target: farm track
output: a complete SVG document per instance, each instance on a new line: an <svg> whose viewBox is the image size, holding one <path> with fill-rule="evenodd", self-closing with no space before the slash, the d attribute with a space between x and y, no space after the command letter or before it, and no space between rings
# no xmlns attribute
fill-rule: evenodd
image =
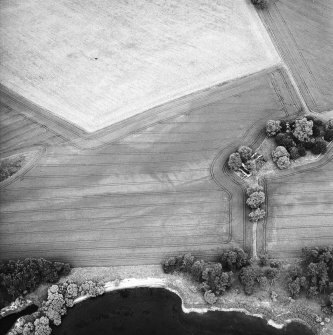
<svg viewBox="0 0 333 335"><path fill-rule="evenodd" d="M260 11L260 15L266 27L277 46L282 58L290 69L305 100L308 107L315 112L323 112L332 109L333 103L333 98L331 86L333 79L333 74L331 70L333 62L333 52L331 38L333 31L331 23L333 12L333 5L328 1L323 0L315 1L297 0L293 2L282 0L271 5L268 11Z"/></svg>
<svg viewBox="0 0 333 335"><path fill-rule="evenodd" d="M243 190L224 168L219 171L231 150L248 138L261 139L260 130L268 118L285 116L296 112L298 108L293 91L285 80L285 73L271 68L272 74L267 71L212 90L193 98L193 103L189 107L189 100L175 102L176 110L168 117L144 126L120 138L114 134L96 134L97 141L91 137L89 141L52 133L53 138L62 140L61 144L46 144L46 152L36 165L18 181L1 189L1 225L0 246L1 258L33 256L48 256L71 261L74 266L149 264L157 264L164 256L192 250L196 254L208 257L216 255L216 250L226 244L246 246L246 216ZM32 136L29 143L38 143L38 137ZM53 125L43 121L46 131ZM3 117L8 118L8 107ZM12 116L16 115L13 107Z"/></svg>

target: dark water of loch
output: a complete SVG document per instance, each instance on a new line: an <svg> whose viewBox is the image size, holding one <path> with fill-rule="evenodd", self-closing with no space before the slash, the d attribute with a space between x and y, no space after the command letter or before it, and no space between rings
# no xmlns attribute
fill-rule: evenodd
<svg viewBox="0 0 333 335"><path fill-rule="evenodd" d="M301 324L293 323L281 330L276 329L268 325L266 321L236 312L209 312L204 314L192 313L186 314L182 312L181 299L175 294L163 289L141 288L124 290L108 293L100 297L85 301L68 310L68 314L63 319L62 325L54 328L52 334L57 335L129 335L148 335L152 334L161 335L266 335L314 335L311 331Z"/></svg>

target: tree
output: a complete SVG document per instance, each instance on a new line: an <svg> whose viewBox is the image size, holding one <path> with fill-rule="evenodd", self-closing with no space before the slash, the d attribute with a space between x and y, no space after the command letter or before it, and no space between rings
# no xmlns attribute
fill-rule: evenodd
<svg viewBox="0 0 333 335"><path fill-rule="evenodd" d="M327 150L327 143L323 140L317 140L314 144L314 145L311 149L312 153L317 155L325 153Z"/></svg>
<svg viewBox="0 0 333 335"><path fill-rule="evenodd" d="M47 317L43 316L39 318L38 318L34 321L35 333L35 335L50 335L52 330L51 329L49 325L49 320Z"/></svg>
<svg viewBox="0 0 333 335"><path fill-rule="evenodd" d="M92 297L96 297L96 296L104 294L105 291L103 283L98 283L91 281L86 281L80 285L79 290L80 295L88 295Z"/></svg>
<svg viewBox="0 0 333 335"><path fill-rule="evenodd" d="M189 253L188 253L183 256L183 258L181 267L181 271L188 272L190 272L193 264L194 264L195 260L195 257Z"/></svg>
<svg viewBox="0 0 333 335"><path fill-rule="evenodd" d="M256 161L254 160L248 160L245 165L245 167L246 167L248 171L252 172L256 170Z"/></svg>
<svg viewBox="0 0 333 335"><path fill-rule="evenodd" d="M296 119L295 122L295 128L293 132L293 134L298 140L303 141L307 140L313 133L313 121L311 120L309 121L305 118L301 118L303 119Z"/></svg>
<svg viewBox="0 0 333 335"><path fill-rule="evenodd" d="M280 157L285 157L283 156L289 157L290 155L285 147L281 146L279 146L272 152L272 156L273 162L277 162Z"/></svg>
<svg viewBox="0 0 333 335"><path fill-rule="evenodd" d="M223 268L230 270L234 270L236 269L238 270L245 266L249 265L249 255L240 248L234 247L236 248L227 249L223 249L219 258Z"/></svg>
<svg viewBox="0 0 333 335"><path fill-rule="evenodd" d="M250 147L246 146L240 146L238 150L238 154L239 153L241 158L244 163L248 161L251 158L253 151Z"/></svg>
<svg viewBox="0 0 333 335"><path fill-rule="evenodd" d="M280 121L278 120L268 120L266 124L266 134L270 137L275 136L281 130Z"/></svg>
<svg viewBox="0 0 333 335"><path fill-rule="evenodd" d="M25 335L33 335L34 330L34 326L32 322L28 322L24 324L23 330L22 334Z"/></svg>
<svg viewBox="0 0 333 335"><path fill-rule="evenodd" d="M216 295L221 295L231 286L232 274L231 272L223 272L221 263L214 263L207 265L202 274L203 283L202 285L204 290L213 292Z"/></svg>
<svg viewBox="0 0 333 335"><path fill-rule="evenodd" d="M212 292L210 291L206 291L204 294L204 299L207 303L212 305L216 303L217 299L216 295Z"/></svg>
<svg viewBox="0 0 333 335"><path fill-rule="evenodd" d="M328 142L329 142L333 141L333 129L327 129L324 136L324 140Z"/></svg>
<svg viewBox="0 0 333 335"><path fill-rule="evenodd" d="M287 169L290 165L290 161L289 157L285 156L281 157L280 157L276 163L279 169Z"/></svg>
<svg viewBox="0 0 333 335"><path fill-rule="evenodd" d="M261 191L257 192L253 192L249 197L246 202L246 203L250 208L255 209L259 207L260 205L264 203L265 199L265 193Z"/></svg>
<svg viewBox="0 0 333 335"><path fill-rule="evenodd" d="M263 209L258 208L254 210L249 213L249 220L252 222L256 222L263 219L264 218L266 213L265 212Z"/></svg>
<svg viewBox="0 0 333 335"><path fill-rule="evenodd" d="M248 187L246 191L246 192L249 197L252 193L257 192L263 192L263 190L264 190L262 186L256 185L254 186Z"/></svg>
<svg viewBox="0 0 333 335"><path fill-rule="evenodd" d="M242 165L242 161L239 153L232 153L229 157L228 165L231 170L235 171L239 170L239 169Z"/></svg>
<svg viewBox="0 0 333 335"><path fill-rule="evenodd" d="M248 266L243 268L242 268L239 274L239 278L246 294L250 295L254 292L255 284L256 281L259 276L260 272L259 269L253 266Z"/></svg>
<svg viewBox="0 0 333 335"><path fill-rule="evenodd" d="M198 281L200 281L202 278L202 273L205 267L205 262L202 260L198 260L194 262L191 268L191 270L190 272L194 279Z"/></svg>

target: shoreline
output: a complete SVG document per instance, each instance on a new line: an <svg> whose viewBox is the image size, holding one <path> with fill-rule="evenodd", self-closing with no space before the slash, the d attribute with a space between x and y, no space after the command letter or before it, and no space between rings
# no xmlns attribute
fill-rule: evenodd
<svg viewBox="0 0 333 335"><path fill-rule="evenodd" d="M182 311L187 314L192 312L200 314L206 313L210 311L227 312L237 312L242 313L246 315L266 320L269 325L277 329L282 329L292 322L296 322L304 324L303 320L297 319L293 320L289 319L284 322L286 323L278 323L271 319L266 319L263 314L259 314L253 313L244 308L226 308L218 306L211 306L207 304L207 307L188 307L185 302L181 291L179 287L171 287L166 279L148 277L139 279L135 278L130 278L124 279L120 281L116 280L107 282L104 286L105 290L105 293L121 290L127 289L142 288L159 288L167 290L177 295L181 299L181 303ZM86 295L74 300L74 305L91 298L90 296ZM307 324L306 326L311 329Z"/></svg>
<svg viewBox="0 0 333 335"><path fill-rule="evenodd" d="M210 311L231 312L238 312L249 316L264 319L271 326L277 329L281 329L293 322L304 325L316 335L333 335L333 317L329 323L320 324L316 321L316 317L321 316L320 307L317 303L301 299L291 302L285 297L279 295L278 299L273 301L270 296L269 291L263 292L249 296L245 295L240 288L231 289L224 295L219 297L217 302L213 305L209 305L204 300L200 285L194 282L187 276L180 274L165 274L159 265L149 265L145 266L94 267L86 268L73 268L69 275L60 279L59 283L69 280L79 284L89 280L104 283L105 293L119 290L145 287L166 289L180 297L182 310L185 314L192 312L202 314ZM24 298L31 300L35 305L40 306L42 302L46 297L49 285L43 285L34 292L28 295ZM86 296L82 296L74 300L74 305L92 297Z"/></svg>

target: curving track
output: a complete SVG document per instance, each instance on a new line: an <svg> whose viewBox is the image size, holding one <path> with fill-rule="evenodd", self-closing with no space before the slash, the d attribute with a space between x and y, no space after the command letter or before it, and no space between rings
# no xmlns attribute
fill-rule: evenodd
<svg viewBox="0 0 333 335"><path fill-rule="evenodd" d="M38 164L18 181L1 189L0 258L39 256L69 260L74 266L149 264L159 263L165 255L189 251L208 257L216 255L216 249L228 243L244 246L246 242L246 227L244 223L244 199L242 189L237 183L231 182L228 174L220 174L218 184L212 174L211 165L214 158L224 161L232 149L244 139L250 127L253 135L262 128L266 119L285 115L287 110L293 114L299 108L292 90L286 84L284 72L279 70L252 76L193 97L191 105L187 99L183 106L177 101L178 115L153 123L114 142L106 143L109 134L104 133L102 145L96 146L96 141L91 138L93 149L81 148L78 142L68 138L66 143L50 145ZM219 170L220 164L215 164L215 169ZM15 141L20 145L18 136Z"/></svg>
<svg viewBox="0 0 333 335"><path fill-rule="evenodd" d="M269 11L260 11L260 14L267 28L274 40L283 59L289 67L305 100L308 107L315 112L322 112L333 109L333 94L332 90L333 76L333 45L332 41L333 31L333 1L321 0L312 1L306 0L296 0L292 1L284 0L279 0L270 6Z"/></svg>

